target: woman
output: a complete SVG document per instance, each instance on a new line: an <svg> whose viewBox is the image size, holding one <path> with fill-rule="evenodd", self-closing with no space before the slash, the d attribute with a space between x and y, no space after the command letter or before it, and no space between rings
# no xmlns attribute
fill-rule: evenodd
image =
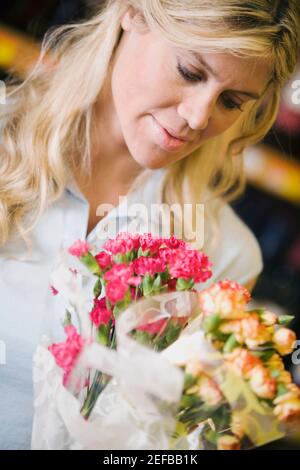
<svg viewBox="0 0 300 470"><path fill-rule="evenodd" d="M53 260L61 248L65 248L78 238L96 242L99 229L111 218L116 217L122 230L122 214L112 210L100 221L96 211L99 204L117 205L119 196L128 194L129 200L149 205L154 202L189 204L205 203L205 228L204 247L214 263L214 280L229 277L251 288L262 269L261 254L253 235L226 203L241 194L244 184L241 154L245 146L259 141L272 126L277 112L281 87L294 71L299 47L300 14L298 0L283 1L257 0L246 2L239 0L109 0L100 12L87 21L62 27L44 42L41 60L23 85L8 87L8 105L3 111L0 182L0 243L1 340L6 344L6 365L1 365L0 406L1 421L0 448L29 448L32 415L31 360L38 339L45 306ZM47 57L47 68L42 65L42 57Z"/></svg>

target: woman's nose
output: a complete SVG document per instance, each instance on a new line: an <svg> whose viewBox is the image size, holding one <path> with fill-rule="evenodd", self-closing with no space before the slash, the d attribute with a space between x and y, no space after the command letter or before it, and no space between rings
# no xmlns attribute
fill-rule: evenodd
<svg viewBox="0 0 300 470"><path fill-rule="evenodd" d="M190 128L196 130L202 130L206 129L208 125L213 112L216 100L216 96L215 95L204 90L202 90L196 94L192 94L182 101L178 107L177 111L180 116L188 122Z"/></svg>

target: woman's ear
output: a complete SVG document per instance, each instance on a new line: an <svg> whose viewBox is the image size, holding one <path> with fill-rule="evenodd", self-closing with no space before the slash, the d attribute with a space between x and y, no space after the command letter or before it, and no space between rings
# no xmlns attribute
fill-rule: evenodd
<svg viewBox="0 0 300 470"><path fill-rule="evenodd" d="M130 6L123 15L121 19L121 25L124 31L131 31L133 26L133 20L136 14L135 10Z"/></svg>

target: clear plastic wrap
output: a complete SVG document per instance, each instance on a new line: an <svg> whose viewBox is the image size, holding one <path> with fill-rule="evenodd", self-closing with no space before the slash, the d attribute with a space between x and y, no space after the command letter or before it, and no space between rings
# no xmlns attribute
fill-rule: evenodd
<svg viewBox="0 0 300 470"><path fill-rule="evenodd" d="M206 338L202 325L202 318L199 312L197 292L185 292L166 293L133 303L127 310L122 313L116 323L117 349L113 350L94 342L87 343L79 356L67 388L63 384L63 372L57 365L48 348L57 338L44 336L35 354L34 363L35 410L32 443L32 449L142 449L153 450L176 449L198 449L215 448L204 436L208 428L220 436L228 434L228 425L215 427L214 415L207 415L187 434L177 419L184 386L184 364L200 362L202 371L217 384L222 395L218 407L224 406L229 414L237 417L244 434L242 448L257 446L284 436L284 428L275 417L271 408L260 402L247 385L224 360L222 354L215 349ZM136 340L130 334L137 326L171 316L188 317L190 322L176 341L163 351L155 351ZM80 412L85 395L84 380L92 375L99 371L111 378L97 400L89 419L85 419ZM72 297L72 304L78 315L86 315L86 308L82 286L77 275L63 276L67 295ZM90 329L86 323L85 337ZM211 407L214 412L219 408Z"/></svg>

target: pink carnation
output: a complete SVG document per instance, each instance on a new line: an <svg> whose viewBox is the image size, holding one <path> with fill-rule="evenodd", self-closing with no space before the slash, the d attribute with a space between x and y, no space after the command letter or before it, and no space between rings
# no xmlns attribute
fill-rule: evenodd
<svg viewBox="0 0 300 470"><path fill-rule="evenodd" d="M148 233L149 234L144 234L140 236L140 245L143 251L149 250L153 254L157 253L158 250L164 241L164 239L154 236L153 235Z"/></svg>
<svg viewBox="0 0 300 470"><path fill-rule="evenodd" d="M205 254L196 250L189 250L177 249L168 255L170 268L169 269L170 275L174 278L182 278L186 280L192 279L196 282L204 282L211 277L212 274L210 270L211 264Z"/></svg>
<svg viewBox="0 0 300 470"><path fill-rule="evenodd" d="M121 254L125 254L127 252L127 248L126 241L122 239L118 239L114 240L108 240L104 245L104 249L111 253L113 255Z"/></svg>
<svg viewBox="0 0 300 470"><path fill-rule="evenodd" d="M51 345L48 349L53 355L58 366L64 370L64 377L63 382L65 386L68 381L73 368L76 362L78 356L82 349L84 345L84 341L82 337L77 333L76 329L73 325L69 325L64 328L67 338L65 342L63 342Z"/></svg>
<svg viewBox="0 0 300 470"><path fill-rule="evenodd" d="M109 300L114 304L122 300L123 300L124 297L128 289L128 285L120 280L112 280L111 282L110 280L106 286L106 294Z"/></svg>
<svg viewBox="0 0 300 470"><path fill-rule="evenodd" d="M178 248L187 249L188 245L182 240L178 239L174 236L172 236L172 237L164 239L164 242L167 247L167 248L176 249Z"/></svg>
<svg viewBox="0 0 300 470"><path fill-rule="evenodd" d="M127 282L129 285L137 287L138 286L142 283L142 277L140 276L133 276L128 279L127 278Z"/></svg>
<svg viewBox="0 0 300 470"><path fill-rule="evenodd" d="M96 255L95 258L98 264L102 270L104 270L109 267L111 266L111 255L105 252L106 251L102 251Z"/></svg>
<svg viewBox="0 0 300 470"><path fill-rule="evenodd" d="M125 241L127 249L127 251L138 250L140 247L140 235L138 234L131 234L124 232L122 232L118 234L116 238L119 240L121 239Z"/></svg>
<svg viewBox="0 0 300 470"><path fill-rule="evenodd" d="M159 258L141 257L139 258L138 258L132 262L133 269L136 274L139 275L143 276L147 274L153 275L164 271L166 267L164 261Z"/></svg>
<svg viewBox="0 0 300 470"><path fill-rule="evenodd" d="M175 264L177 250L172 248L160 248L158 252L158 257L166 263L166 264L172 262L172 260Z"/></svg>
<svg viewBox="0 0 300 470"><path fill-rule="evenodd" d="M140 331L145 331L150 334L158 334L158 333L162 334L167 324L168 320L168 319L163 318L165 319L158 320L138 327L136 329Z"/></svg>
<svg viewBox="0 0 300 470"><path fill-rule="evenodd" d="M81 257L85 255L89 252L89 246L87 242L83 242L79 240L77 240L68 250L68 252L72 255L77 257Z"/></svg>
<svg viewBox="0 0 300 470"><path fill-rule="evenodd" d="M131 276L132 276L133 272L132 265L128 266L124 263L120 263L122 264L117 264L112 267L109 271L107 271L104 277L105 280L110 281L120 280L125 283L126 283Z"/></svg>
<svg viewBox="0 0 300 470"><path fill-rule="evenodd" d="M110 239L105 243L104 248L112 254L115 255L120 254L124 254L131 251L139 249L140 245L139 234L132 235L127 233L119 233L115 240Z"/></svg>
<svg viewBox="0 0 300 470"><path fill-rule="evenodd" d="M91 319L93 323L97 328L101 325L107 325L109 321L112 317L112 311L107 309L106 305L106 301L105 298L101 298L103 299L95 299L94 302L94 307L90 314Z"/></svg>

